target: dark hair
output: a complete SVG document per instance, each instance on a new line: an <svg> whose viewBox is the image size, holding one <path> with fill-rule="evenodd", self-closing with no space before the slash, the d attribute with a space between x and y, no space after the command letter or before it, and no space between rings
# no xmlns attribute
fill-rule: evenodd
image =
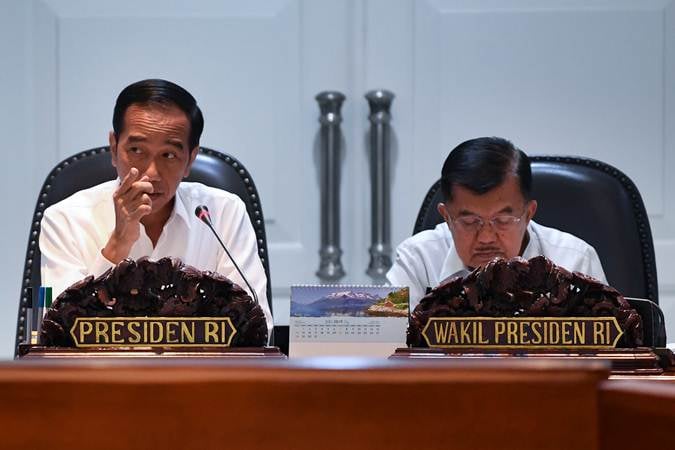
<svg viewBox="0 0 675 450"><path fill-rule="evenodd" d="M174 83L159 79L148 79L133 83L122 90L116 101L112 120L114 132L118 139L123 130L125 112L132 104L145 105L174 105L185 113L190 123L190 129L188 141L191 150L198 146L204 123L203 115L195 99L188 91Z"/></svg>
<svg viewBox="0 0 675 450"><path fill-rule="evenodd" d="M524 152L516 147L508 140L497 137L482 137L463 142L451 151L444 163L441 176L441 188L446 200L450 201L452 197L452 189L454 185L459 185L468 189L477 194L483 194L502 184L507 174L515 174L518 178L522 195L527 200L531 199L532 178L530 160Z"/></svg>

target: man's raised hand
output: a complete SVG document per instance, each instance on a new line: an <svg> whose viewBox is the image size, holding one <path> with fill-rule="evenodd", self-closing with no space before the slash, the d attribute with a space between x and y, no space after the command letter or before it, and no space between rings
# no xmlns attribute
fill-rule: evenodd
<svg viewBox="0 0 675 450"><path fill-rule="evenodd" d="M146 175L139 178L140 174L137 168L131 168L113 195L115 214L115 227L106 245L102 251L103 257L116 264L128 256L132 246L140 236L140 219L152 212L152 201L149 195L153 192L153 186Z"/></svg>

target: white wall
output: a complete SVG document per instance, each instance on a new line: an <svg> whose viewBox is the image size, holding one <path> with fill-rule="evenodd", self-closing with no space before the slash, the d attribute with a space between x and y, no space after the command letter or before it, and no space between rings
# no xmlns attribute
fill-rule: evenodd
<svg viewBox="0 0 675 450"><path fill-rule="evenodd" d="M34 147L35 130L31 121L31 87L26 77L30 72L30 29L26 26L29 20L28 8L20 2L0 2L0 134L3 144L3 175L0 179L0 196L5 217L0 235L0 247L4 256L0 259L0 290L2 301L0 305L0 357L13 357L14 342L20 285L23 268L23 257L25 253L31 216L43 174L39 173L38 152Z"/></svg>
<svg viewBox="0 0 675 450"><path fill-rule="evenodd" d="M128 83L146 77L164 77L182 84L194 94L205 112L206 126L202 144L235 154L249 167L259 188L266 218L277 323L287 324L289 285L317 282L319 223L317 156L318 109L313 96L321 90L338 89L348 96L343 108L345 153L342 189L343 261L348 274L343 282L365 283L370 233L366 90L384 87L397 93L393 106L393 244L409 236L419 204L449 150L462 140L481 135L503 135L532 154L574 154L606 160L631 176L643 194L655 236L662 306L666 314L670 341L675 335L675 195L675 179L667 175L675 170L675 8L673 0L367 0L168 1L0 0L0 130L5 148L5 168L0 195L7 214L0 244L5 253L0 272L0 358L13 355L16 313L29 223L41 183L52 165L77 151L105 144L116 94Z"/></svg>

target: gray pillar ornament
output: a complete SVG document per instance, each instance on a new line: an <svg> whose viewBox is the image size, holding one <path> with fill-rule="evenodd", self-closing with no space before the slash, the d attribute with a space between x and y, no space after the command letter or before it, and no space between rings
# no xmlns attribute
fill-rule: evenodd
<svg viewBox="0 0 675 450"><path fill-rule="evenodd" d="M371 189L371 232L370 261L366 273L376 281L384 281L387 272L392 265L391 250L391 197L390 174L391 148L390 129L391 116L390 107L395 96L392 92L385 90L371 90L365 96L370 106L370 167Z"/></svg>
<svg viewBox="0 0 675 450"><path fill-rule="evenodd" d="M320 93L315 97L319 105L320 111L319 121L321 125L321 155L320 159L321 197L320 211L321 217L321 231L320 264L316 274L320 278L325 281L335 281L346 275L341 262L342 250L340 246L340 156L341 134L340 125L342 121L340 110L345 97L342 93L335 91L325 91Z"/></svg>

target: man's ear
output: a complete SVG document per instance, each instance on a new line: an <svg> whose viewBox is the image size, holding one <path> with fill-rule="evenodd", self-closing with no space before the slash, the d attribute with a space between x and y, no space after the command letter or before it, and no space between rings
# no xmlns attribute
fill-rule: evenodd
<svg viewBox="0 0 675 450"><path fill-rule="evenodd" d="M538 205L536 200L532 200L528 203L527 210L527 219L528 221L532 219L535 215L537 208Z"/></svg>
<svg viewBox="0 0 675 450"><path fill-rule="evenodd" d="M441 202L437 204L437 209L438 213L442 216L445 221L448 222L449 218L449 212L448 212L446 204L442 202Z"/></svg>
<svg viewBox="0 0 675 450"><path fill-rule="evenodd" d="M110 131L109 134L109 147L110 147L112 163L113 167L117 167L117 139L115 134L114 131Z"/></svg>
<svg viewBox="0 0 675 450"><path fill-rule="evenodd" d="M190 156L189 161L184 172L183 178L187 177L189 175L192 165L194 162L199 152L199 145L198 145L192 149L190 153Z"/></svg>

